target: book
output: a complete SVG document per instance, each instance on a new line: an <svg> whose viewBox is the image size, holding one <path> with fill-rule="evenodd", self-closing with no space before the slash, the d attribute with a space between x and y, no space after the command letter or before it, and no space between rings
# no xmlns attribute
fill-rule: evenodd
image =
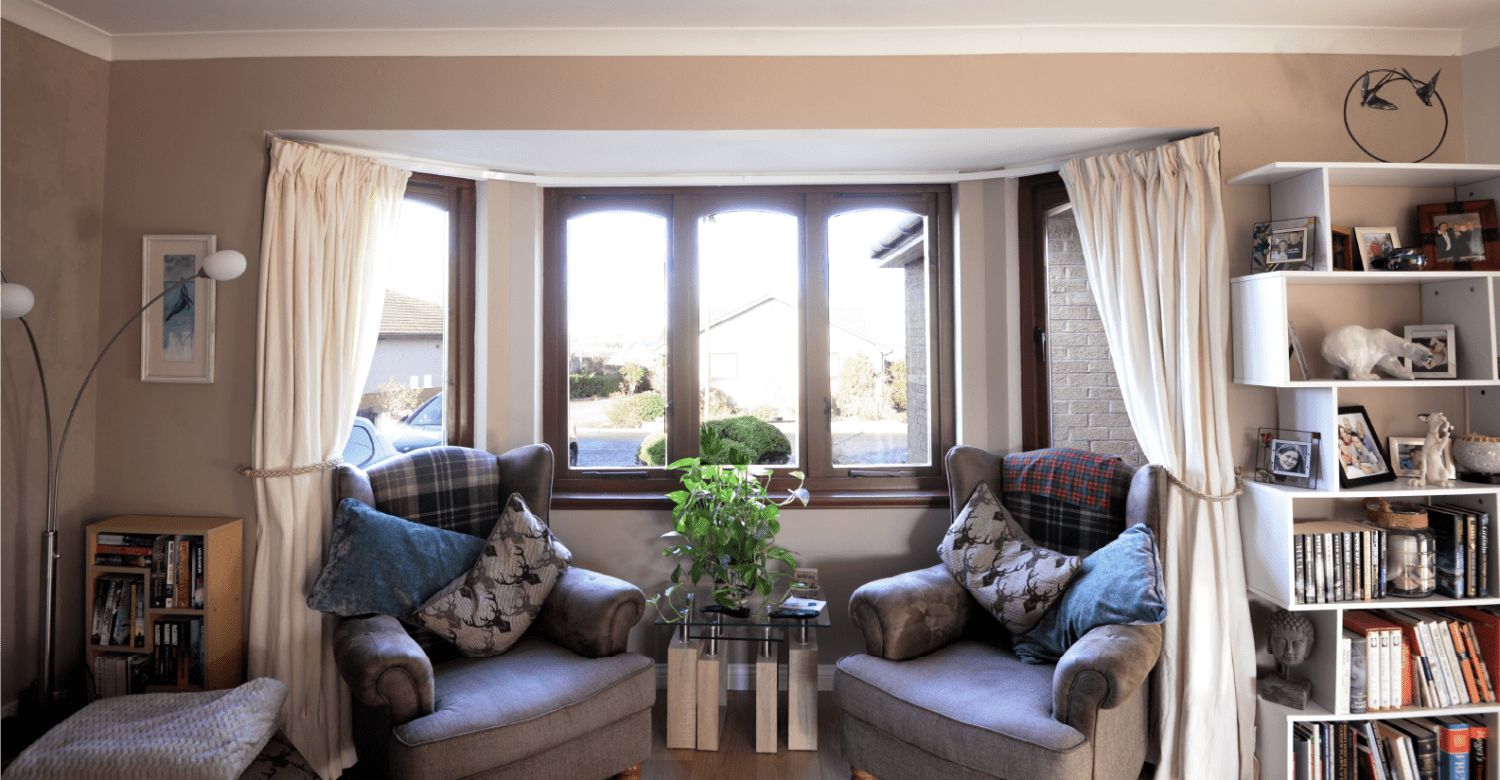
<svg viewBox="0 0 1500 780"><path fill-rule="evenodd" d="M1295 722L1293 728L1294 777L1298 780L1313 780L1314 776L1312 757L1311 729L1305 723Z"/></svg>
<svg viewBox="0 0 1500 780"><path fill-rule="evenodd" d="M150 548L154 543L157 536L150 534L108 532L99 532L94 539L97 545L145 547Z"/></svg>
<svg viewBox="0 0 1500 780"><path fill-rule="evenodd" d="M1427 723L1437 733L1438 749L1438 780L1468 780L1470 739L1468 723L1460 719L1441 717L1428 717L1420 720Z"/></svg>
<svg viewBox="0 0 1500 780"><path fill-rule="evenodd" d="M1437 738L1435 733L1416 724L1407 719L1393 719L1388 722L1391 727L1401 730L1410 737L1419 780L1437 780Z"/></svg>
<svg viewBox="0 0 1500 780"><path fill-rule="evenodd" d="M1402 731L1393 727L1386 721L1376 721L1376 727L1378 733L1388 746L1397 778L1401 780L1417 780L1417 769L1414 756L1410 747L1411 739Z"/></svg>
<svg viewBox="0 0 1500 780"><path fill-rule="evenodd" d="M1500 617L1490 612L1468 606L1453 606L1446 609L1450 613L1469 622L1474 633L1479 654L1486 662L1489 686L1492 691L1500 687L1500 679L1497 679L1496 659L1500 657Z"/></svg>
<svg viewBox="0 0 1500 780"><path fill-rule="evenodd" d="M131 555L108 553L96 553L94 557L94 564L102 566L113 566L147 568L151 567L151 555Z"/></svg>
<svg viewBox="0 0 1500 780"><path fill-rule="evenodd" d="M96 544L95 553L104 553L134 556L149 556L153 554L152 546L139 546L109 545L100 543Z"/></svg>
<svg viewBox="0 0 1500 780"><path fill-rule="evenodd" d="M1382 779L1392 777L1386 770L1386 765L1372 721L1362 721L1359 726L1358 735L1369 752L1371 757L1371 773L1373 777Z"/></svg>
<svg viewBox="0 0 1500 780"><path fill-rule="evenodd" d="M1490 517L1488 513L1476 510L1479 526L1479 533L1478 548L1479 552L1478 563L1478 568L1475 574L1478 584L1479 597L1487 598L1492 594L1489 586L1490 576L1490 562L1488 553L1490 530Z"/></svg>
<svg viewBox="0 0 1500 780"><path fill-rule="evenodd" d="M1461 634L1468 649L1475 673L1476 682L1480 695L1480 701L1487 703L1493 703L1497 701L1490 679L1488 666L1478 645L1473 626L1470 621L1455 618Z"/></svg>
<svg viewBox="0 0 1500 780"><path fill-rule="evenodd" d="M1469 723L1470 739L1470 775L1477 779L1488 779L1488 750L1489 734L1488 727L1480 717L1465 714L1462 718Z"/></svg>
<svg viewBox="0 0 1500 780"><path fill-rule="evenodd" d="M1367 643L1366 638L1350 629L1342 629L1342 640L1349 642L1349 660L1348 700L1339 707L1339 713L1360 714L1368 712L1368 692Z"/></svg>
<svg viewBox="0 0 1500 780"><path fill-rule="evenodd" d="M1467 592L1465 581L1465 568L1467 553L1464 541L1465 523L1463 517L1439 505L1428 506L1429 526L1435 536L1437 578L1436 589L1438 594L1453 598L1463 598Z"/></svg>
<svg viewBox="0 0 1500 780"><path fill-rule="evenodd" d="M1294 537L1293 543L1294 587L1296 604L1307 604L1305 583L1304 546L1299 538Z"/></svg>
<svg viewBox="0 0 1500 780"><path fill-rule="evenodd" d="M1356 611L1344 612L1344 626L1367 635L1374 634L1378 637L1376 647L1372 655L1376 660L1369 664L1371 676L1379 687L1378 708L1373 702L1377 701L1373 693L1376 686L1372 685L1370 710L1384 710L1398 708L1410 702L1411 692L1410 665L1410 649L1401 630L1401 626L1386 619L1381 614Z"/></svg>
<svg viewBox="0 0 1500 780"><path fill-rule="evenodd" d="M193 543L193 597L192 601L194 609L201 609L205 608L204 561L205 552L202 540L199 539Z"/></svg>

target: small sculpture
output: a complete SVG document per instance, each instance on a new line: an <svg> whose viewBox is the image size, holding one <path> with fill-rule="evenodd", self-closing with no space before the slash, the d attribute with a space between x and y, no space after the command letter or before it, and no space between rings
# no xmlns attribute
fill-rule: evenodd
<svg viewBox="0 0 1500 780"><path fill-rule="evenodd" d="M1292 611L1281 611L1272 615L1269 622L1268 649L1276 659L1277 669L1275 674L1259 676L1259 694L1266 700L1300 710L1305 709L1313 685L1309 680L1291 677L1291 669L1307 659L1314 644L1315 634L1314 625L1305 617Z"/></svg>
<svg viewBox="0 0 1500 780"><path fill-rule="evenodd" d="M1426 347L1404 339L1387 330L1366 328L1356 325L1347 325L1334 330L1322 342L1321 353L1333 367L1334 379L1367 380L1378 380L1382 378L1372 371L1377 367L1397 378L1411 380L1415 375L1401 364L1403 357L1412 360L1414 365L1430 367L1434 364L1433 354Z"/></svg>
<svg viewBox="0 0 1500 780"><path fill-rule="evenodd" d="M1408 479L1409 485L1419 487L1431 485L1442 487L1451 487L1456 476L1451 449L1451 434L1453 427L1441 411L1419 415L1418 419L1428 424L1428 431L1423 443L1419 462L1413 465L1417 472L1416 476Z"/></svg>

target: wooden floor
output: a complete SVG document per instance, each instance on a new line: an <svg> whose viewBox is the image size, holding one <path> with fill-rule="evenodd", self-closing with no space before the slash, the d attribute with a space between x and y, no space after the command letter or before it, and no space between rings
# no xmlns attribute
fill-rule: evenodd
<svg viewBox="0 0 1500 780"><path fill-rule="evenodd" d="M662 691L653 710L653 753L643 766L643 780L849 780L850 771L839 750L836 727L838 712L833 705L830 692L818 692L819 751L788 751L786 747L786 691L781 692L778 716L778 751L774 754L759 754L754 751L754 691L729 691L729 704L718 751L670 750L665 747L665 723L666 697Z"/></svg>

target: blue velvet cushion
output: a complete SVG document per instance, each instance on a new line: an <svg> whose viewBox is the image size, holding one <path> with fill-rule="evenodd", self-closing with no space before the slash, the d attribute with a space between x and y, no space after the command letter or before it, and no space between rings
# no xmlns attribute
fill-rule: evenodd
<svg viewBox="0 0 1500 780"><path fill-rule="evenodd" d="M323 612L344 616L378 613L406 619L411 612L473 565L486 544L482 538L429 526L382 513L355 499L345 498L334 514L333 529L325 556L325 565L308 595L307 606Z"/></svg>
<svg viewBox="0 0 1500 780"><path fill-rule="evenodd" d="M1162 623L1167 615L1161 579L1161 568L1152 531L1147 526L1138 524L1128 528L1113 541L1083 559L1081 566L1062 597L1031 631L1014 637L1014 652L1024 662L1038 664L1055 662L1088 631L1103 625L1140 625Z"/></svg>

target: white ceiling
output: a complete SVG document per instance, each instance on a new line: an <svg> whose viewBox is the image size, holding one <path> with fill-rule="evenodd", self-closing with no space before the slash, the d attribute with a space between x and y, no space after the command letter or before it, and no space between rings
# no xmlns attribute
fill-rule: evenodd
<svg viewBox="0 0 1500 780"><path fill-rule="evenodd" d="M1455 55L1500 46L1500 2L1490 0L1176 0L1125 2L1114 0L531 0L46 0L4 0L0 16L108 59L161 59L250 56L447 55L647 55L944 54L1022 52L1285 52Z"/></svg>
<svg viewBox="0 0 1500 780"><path fill-rule="evenodd" d="M1057 161L1100 150L1148 147L1201 132L1199 128L1006 128L996 129L773 130L695 131L279 131L285 137L364 152L398 162L443 161L415 167L441 172L444 164L520 175L548 184L568 179L609 180L613 183L650 183L664 178L711 177L716 184L734 180L766 182L771 175L806 182L872 175L889 182L892 174L935 181L959 180L973 174Z"/></svg>

